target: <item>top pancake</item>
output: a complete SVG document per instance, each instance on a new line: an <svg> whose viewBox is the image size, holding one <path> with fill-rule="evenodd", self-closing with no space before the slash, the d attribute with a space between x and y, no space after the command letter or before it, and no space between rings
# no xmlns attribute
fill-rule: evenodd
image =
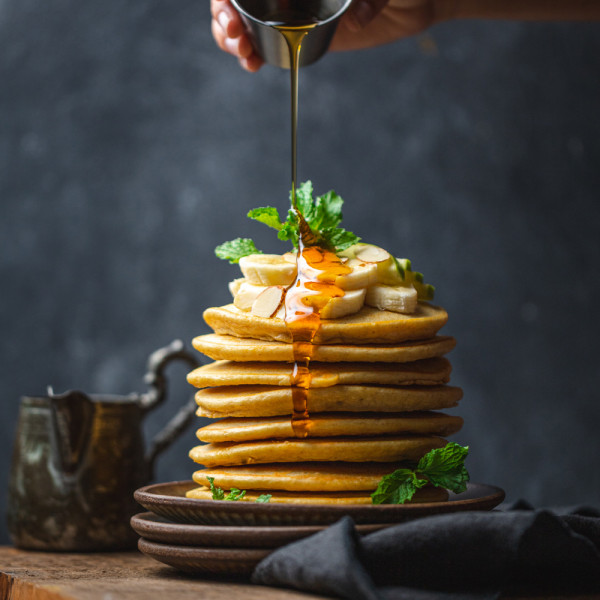
<svg viewBox="0 0 600 600"><path fill-rule="evenodd" d="M312 360L319 362L385 362L402 363L442 356L452 350L456 343L453 337L446 336L436 336L429 339L404 342L394 344L342 345L314 345ZM193 345L196 350L215 360L232 360L240 362L294 362L292 344L282 342L241 338L230 335L207 334L194 338Z"/></svg>
<svg viewBox="0 0 600 600"><path fill-rule="evenodd" d="M423 340L433 337L446 324L448 316L445 310L419 301L416 313L408 315L377 309L365 306L357 313L339 319L323 320L313 342L320 344L393 344L410 340ZM225 306L207 309L204 313L204 318L207 323L216 333L246 338L292 343L291 335L284 320L275 318L262 318L240 310L231 304Z"/></svg>

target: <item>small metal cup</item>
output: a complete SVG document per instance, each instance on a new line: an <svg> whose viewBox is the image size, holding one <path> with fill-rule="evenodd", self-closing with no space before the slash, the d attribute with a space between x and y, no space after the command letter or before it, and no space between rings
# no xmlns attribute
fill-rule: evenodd
<svg viewBox="0 0 600 600"><path fill-rule="evenodd" d="M300 55L299 66L306 66L318 60L327 50L334 34L340 18L349 6L353 0L231 0L232 4L240 14L257 53L269 64L283 68L290 68L289 50L283 35L272 26L265 23L268 14L272 14L279 10L292 10L297 7L304 12L310 12L318 21L315 27L310 30L302 41L302 48Z"/></svg>

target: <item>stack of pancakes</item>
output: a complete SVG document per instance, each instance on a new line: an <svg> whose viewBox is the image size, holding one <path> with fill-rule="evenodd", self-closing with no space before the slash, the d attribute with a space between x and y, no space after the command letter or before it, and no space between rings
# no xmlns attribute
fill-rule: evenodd
<svg viewBox="0 0 600 600"><path fill-rule="evenodd" d="M190 450L191 459L205 467L193 474L200 487L187 493L190 498L212 499L208 477L214 478L214 485L227 491L233 488L248 490L244 499L252 501L262 494L272 494L271 502L338 504L372 503L370 496L383 476L394 471L402 461L416 461L430 450L446 445L445 437L460 430L463 420L437 411L456 406L463 395L461 389L447 385L452 367L444 355L456 345L453 338L436 334L447 321L445 310L420 302L416 313L408 315L364 307L360 312L340 319L322 321L315 338L310 369L312 377L307 399L310 418L307 437L296 437L292 424L292 392L290 383L293 361L292 339L283 319L257 317L230 305L206 310L203 317L215 333L194 338L193 347L216 361L190 372L187 380L197 388L198 416L219 419L196 432L202 444ZM427 486L416 492L413 502L446 500L447 491Z"/></svg>

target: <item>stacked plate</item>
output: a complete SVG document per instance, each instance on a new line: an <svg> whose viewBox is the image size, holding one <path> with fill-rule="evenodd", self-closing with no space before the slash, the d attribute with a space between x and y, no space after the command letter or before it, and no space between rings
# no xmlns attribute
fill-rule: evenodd
<svg viewBox="0 0 600 600"><path fill-rule="evenodd" d="M131 521L132 528L141 536L138 546L141 552L163 563L187 572L248 577L258 563L275 549L316 533L347 515L353 518L360 534L367 534L412 519L436 514L469 510L489 510L501 503L505 495L500 489L492 486L470 483L466 492L456 495L450 494L449 501L400 505L297 505L205 500L186 497L186 493L198 485L192 481L152 484L136 491L135 499L148 511L134 516Z"/></svg>

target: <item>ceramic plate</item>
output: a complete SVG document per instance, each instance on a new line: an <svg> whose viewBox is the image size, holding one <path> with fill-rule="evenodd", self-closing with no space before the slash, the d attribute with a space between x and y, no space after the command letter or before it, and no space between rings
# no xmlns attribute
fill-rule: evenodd
<svg viewBox="0 0 600 600"><path fill-rule="evenodd" d="M182 571L215 575L224 575L249 576L257 564L273 550L266 549L254 549L210 548L172 545L159 543L140 538L138 542L138 548L144 554L158 561Z"/></svg>
<svg viewBox="0 0 600 600"><path fill-rule="evenodd" d="M148 512L135 515L131 520L131 526L139 535L147 540L167 544L173 544L181 546L189 546L245 548L276 548L294 541L307 537L324 529L326 525L302 526L270 526L256 527L250 526L204 525L181 523L174 523L152 513ZM391 524L376 524L372 525L357 525L358 533L365 534L370 533L386 527Z"/></svg>
<svg viewBox="0 0 600 600"><path fill-rule="evenodd" d="M500 488L483 484L469 483L466 491L460 494L450 494L450 500L443 502L397 505L343 505L338 506L277 504L205 500L186 498L185 492L198 486L192 480L149 485L137 490L134 495L136 501L149 511L157 515L178 523L193 523L207 525L263 526L308 526L332 524L345 515L351 516L356 524L393 524L428 515L473 510L491 510L503 501L505 494Z"/></svg>

